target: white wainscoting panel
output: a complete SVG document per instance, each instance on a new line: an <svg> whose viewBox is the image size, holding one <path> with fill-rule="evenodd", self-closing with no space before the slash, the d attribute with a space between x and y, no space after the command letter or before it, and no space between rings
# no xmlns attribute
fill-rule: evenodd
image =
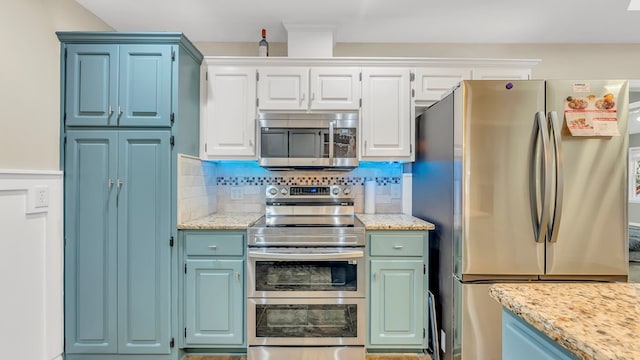
<svg viewBox="0 0 640 360"><path fill-rule="evenodd" d="M0 170L0 285L2 292L0 299L0 341L3 351L2 358L14 359L52 360L61 358L63 350L63 201L62 172L56 171Z"/></svg>

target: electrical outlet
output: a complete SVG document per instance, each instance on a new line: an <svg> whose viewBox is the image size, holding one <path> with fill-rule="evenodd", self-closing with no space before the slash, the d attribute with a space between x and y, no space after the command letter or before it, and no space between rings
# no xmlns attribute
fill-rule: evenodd
<svg viewBox="0 0 640 360"><path fill-rule="evenodd" d="M232 200L242 200L244 195L243 187L237 186L233 186L235 187L231 187L231 192L230 196Z"/></svg>
<svg viewBox="0 0 640 360"><path fill-rule="evenodd" d="M33 186L28 188L27 193L26 213L29 214L48 212L49 202L50 198L49 187L45 185L39 185L37 186Z"/></svg>
<svg viewBox="0 0 640 360"><path fill-rule="evenodd" d="M36 186L35 189L34 194L35 196L34 207L39 208L48 207L49 205L49 188L46 186Z"/></svg>

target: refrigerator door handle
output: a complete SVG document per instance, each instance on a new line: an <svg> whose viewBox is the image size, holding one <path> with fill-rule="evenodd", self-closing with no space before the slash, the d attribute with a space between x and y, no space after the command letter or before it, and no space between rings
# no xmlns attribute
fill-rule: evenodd
<svg viewBox="0 0 640 360"><path fill-rule="evenodd" d="M562 150L559 125L557 112L553 111L548 113L548 119L550 132L553 142L555 161L555 167L554 171L555 175L555 196L553 210L553 219L549 225L550 231L548 238L548 241L552 243L556 242L558 237L558 230L562 213L563 198L564 178L562 170Z"/></svg>
<svg viewBox="0 0 640 360"><path fill-rule="evenodd" d="M545 124L546 118L544 112L537 112L535 115L531 140L531 144L529 178L529 189L530 197L531 215L535 241L541 243L545 241L548 226L550 194L547 189L551 181L551 174L548 170L550 160L549 145L549 139ZM538 139L541 138L542 148L542 158L541 177L536 177L536 155L538 147ZM542 203L539 215L538 200L538 180L542 181L539 188L542 195Z"/></svg>

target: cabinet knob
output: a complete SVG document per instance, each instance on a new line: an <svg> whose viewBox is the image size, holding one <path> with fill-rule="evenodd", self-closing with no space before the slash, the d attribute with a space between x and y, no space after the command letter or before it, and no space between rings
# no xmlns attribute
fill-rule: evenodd
<svg viewBox="0 0 640 360"><path fill-rule="evenodd" d="M217 250L217 245L209 245L208 248L212 250Z"/></svg>
<svg viewBox="0 0 640 360"><path fill-rule="evenodd" d="M114 183L112 179L108 179L108 183L107 186L110 191L113 186L113 182Z"/></svg>
<svg viewBox="0 0 640 360"><path fill-rule="evenodd" d="M403 249L404 246L400 245L395 245L393 248L397 250L399 250Z"/></svg>
<svg viewBox="0 0 640 360"><path fill-rule="evenodd" d="M235 273L236 279L238 281L242 280L241 279L240 273L238 272Z"/></svg>
<svg viewBox="0 0 640 360"><path fill-rule="evenodd" d="M124 181L123 181L120 179L117 180L117 186L119 190L124 184Z"/></svg>

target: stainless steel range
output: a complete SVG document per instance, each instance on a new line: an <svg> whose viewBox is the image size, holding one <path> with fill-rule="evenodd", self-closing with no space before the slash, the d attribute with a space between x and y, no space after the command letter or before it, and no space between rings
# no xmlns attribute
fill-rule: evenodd
<svg viewBox="0 0 640 360"><path fill-rule="evenodd" d="M247 312L248 316L248 360L287 359L326 360L364 360L365 328L364 251L365 237L364 226L354 215L354 205L350 186L332 185L328 186L267 186L266 191L266 215L248 230Z"/></svg>

